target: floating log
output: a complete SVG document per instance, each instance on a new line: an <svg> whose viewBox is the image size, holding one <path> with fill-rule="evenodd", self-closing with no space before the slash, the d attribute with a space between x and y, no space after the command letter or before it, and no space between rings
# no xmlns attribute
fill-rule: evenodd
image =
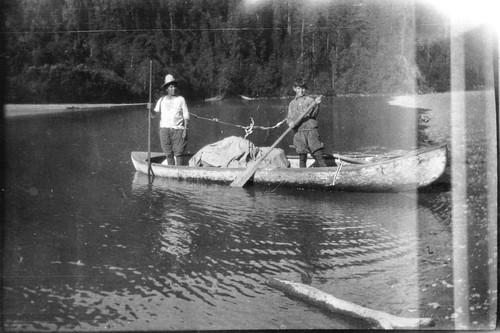
<svg viewBox="0 0 500 333"><path fill-rule="evenodd" d="M255 100L255 98L248 97L243 95L238 95L244 100Z"/></svg>
<svg viewBox="0 0 500 333"><path fill-rule="evenodd" d="M339 299L329 294L323 292L313 287L299 283L272 278L266 281L266 284L274 288L284 291L285 293L327 310L340 313L354 317L363 319L374 324L379 327L385 329L392 329L415 328L433 326L434 324L433 320L429 318L407 318L395 316L387 313L366 308L344 300Z"/></svg>
<svg viewBox="0 0 500 333"><path fill-rule="evenodd" d="M206 98L205 101L208 102L219 101L223 99L225 95L226 94L221 94L223 95L218 95L210 98Z"/></svg>

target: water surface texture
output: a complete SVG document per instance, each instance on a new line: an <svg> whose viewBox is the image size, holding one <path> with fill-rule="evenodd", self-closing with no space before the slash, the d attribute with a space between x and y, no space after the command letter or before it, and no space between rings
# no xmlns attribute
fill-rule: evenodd
<svg viewBox="0 0 500 333"><path fill-rule="evenodd" d="M437 328L453 328L455 312L453 300L451 205L449 175L439 185L425 192L387 193L350 193L264 187L234 188L222 185L159 179L150 184L146 175L136 173L130 159L130 151L147 149L147 112L141 105L120 108L76 110L50 115L10 116L6 119L5 198L4 226L3 289L4 328L8 330L181 330L313 328L322 329L371 328L366 322L319 309L268 287L264 280L273 277L305 283L341 298L367 307L406 317L433 317ZM384 97L324 98L320 118L320 132L328 152L381 152L449 142L449 110L445 105L438 109L401 106ZM491 285L491 272L496 271L496 258L491 258L487 187L484 176L488 159L485 109L489 107L484 92L471 97L470 155L477 158L470 201L470 268L470 314L472 328L489 328L496 305L496 285ZM225 124L272 126L285 118L287 99L249 101L231 100L188 105L193 115L188 148L193 153L205 145L232 135L245 136L243 128ZM269 130L254 129L247 138L259 146L270 146L287 128L283 126ZM159 151L157 122L153 119L152 151ZM293 153L291 134L279 147Z"/></svg>

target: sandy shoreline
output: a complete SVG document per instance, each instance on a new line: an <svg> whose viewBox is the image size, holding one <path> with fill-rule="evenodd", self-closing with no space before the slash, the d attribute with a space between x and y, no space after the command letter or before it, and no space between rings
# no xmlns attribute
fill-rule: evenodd
<svg viewBox="0 0 500 333"><path fill-rule="evenodd" d="M30 115L49 114L65 112L76 110L80 111L83 110L90 110L102 108L122 107L127 106L135 106L146 105L146 103L137 103L133 104L6 104L3 106L4 116L7 117Z"/></svg>

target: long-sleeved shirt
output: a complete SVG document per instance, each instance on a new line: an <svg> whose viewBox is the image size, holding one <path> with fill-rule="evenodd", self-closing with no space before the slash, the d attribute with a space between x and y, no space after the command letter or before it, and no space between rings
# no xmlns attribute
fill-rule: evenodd
<svg viewBox="0 0 500 333"><path fill-rule="evenodd" d="M293 124L299 117L309 106L315 102L313 98L309 96L303 96L299 97L296 97L290 102L288 110L287 122L289 126ZM294 130L299 131L314 129L318 127L318 123L316 119L319 112L319 105L316 105L312 111L307 115L303 118L299 125L294 128Z"/></svg>
<svg viewBox="0 0 500 333"><path fill-rule="evenodd" d="M154 110L156 112L161 112L160 127L164 128L185 129L185 119L189 121L189 114L187 105L183 96L177 96L170 98L168 96L164 96L158 100Z"/></svg>

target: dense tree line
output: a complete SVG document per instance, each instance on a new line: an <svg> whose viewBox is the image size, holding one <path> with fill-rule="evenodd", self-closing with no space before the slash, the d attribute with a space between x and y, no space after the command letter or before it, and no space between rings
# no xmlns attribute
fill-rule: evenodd
<svg viewBox="0 0 500 333"><path fill-rule="evenodd" d="M308 79L312 90L326 95L341 94L406 93L448 90L450 74L449 25L444 17L418 2L387 0L338 0L334 1L266 0L262 1L238 0L5 0L3 4L4 15L8 86L7 102L128 102L144 100L149 90L149 62L153 61L154 87L160 87L165 73L172 73L180 80L184 96L202 98L223 94L240 94L255 97L288 95L291 82L298 76ZM468 88L480 87L484 80L480 61L472 47L467 64Z"/></svg>

